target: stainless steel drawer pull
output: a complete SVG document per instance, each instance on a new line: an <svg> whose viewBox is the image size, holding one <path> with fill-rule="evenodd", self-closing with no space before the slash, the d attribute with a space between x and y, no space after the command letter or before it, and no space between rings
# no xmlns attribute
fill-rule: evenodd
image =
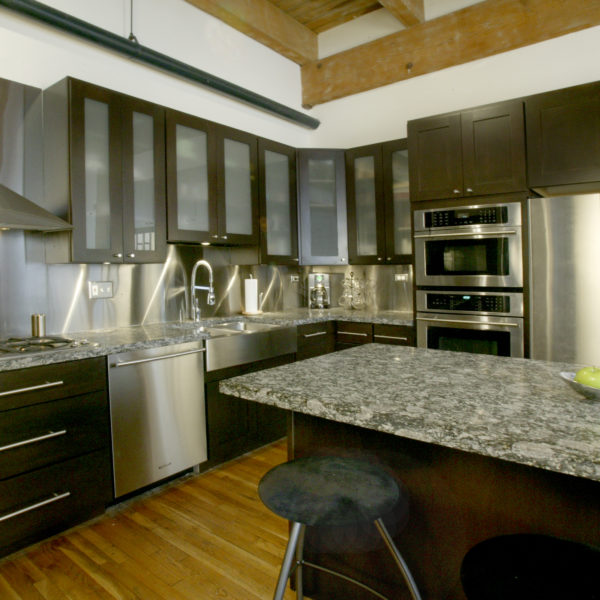
<svg viewBox="0 0 600 600"><path fill-rule="evenodd" d="M117 362L110 365L112 367L123 367L138 364L167 359L193 354L205 352L204 348L182 352L176 353L154 357L123 362Z"/></svg>
<svg viewBox="0 0 600 600"><path fill-rule="evenodd" d="M381 338L398 340L403 341L408 341L407 337L394 336L379 334L374 334L375 339L376 338Z"/></svg>
<svg viewBox="0 0 600 600"><path fill-rule="evenodd" d="M417 318L418 321L424 321L436 323L443 325L462 324L479 326L483 325L496 326L518 327L521 326L517 323L508 322L504 323L498 322L481 322L477 321L457 320L446 320L430 318L418 317Z"/></svg>
<svg viewBox="0 0 600 600"><path fill-rule="evenodd" d="M52 431L44 435L14 443L0 447L0 452L10 450L19 447L38 442L50 439L64 435L67 433L67 430L61 430L59 431Z"/></svg>
<svg viewBox="0 0 600 600"><path fill-rule="evenodd" d="M502 230L504 231L486 232L461 232L435 233L415 234L413 238L437 238L460 237L476 238L478 236L494 236L499 237L503 235L516 235L518 231L512 230Z"/></svg>
<svg viewBox="0 0 600 600"><path fill-rule="evenodd" d="M324 335L328 334L327 333L327 331L318 331L320 332L316 332L308 334L303 334L304 337L307 338Z"/></svg>
<svg viewBox="0 0 600 600"><path fill-rule="evenodd" d="M343 331L338 331L338 333L346 335L352 335L357 336L368 337L369 334L365 333L353 332L345 331L341 330Z"/></svg>
<svg viewBox="0 0 600 600"><path fill-rule="evenodd" d="M3 397L16 394L34 391L65 385L63 381L55 381L28 387L16 389L0 392L0 397Z"/></svg>
<svg viewBox="0 0 600 600"><path fill-rule="evenodd" d="M61 494L54 493L51 497L24 508L18 510L4 515L0 516L0 522L2 522L47 505L56 502L68 497L72 494L69 492L65 492Z"/></svg>

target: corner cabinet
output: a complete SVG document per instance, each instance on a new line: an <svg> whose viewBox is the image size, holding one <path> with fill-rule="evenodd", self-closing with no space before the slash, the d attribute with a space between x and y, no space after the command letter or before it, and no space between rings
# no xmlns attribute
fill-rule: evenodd
<svg viewBox="0 0 600 600"><path fill-rule="evenodd" d="M164 109L153 104L68 77L44 91L45 165L46 196L51 205L69 215L74 228L71 237L71 251L66 260L85 263L129 263L162 262L166 256L166 227L164 129Z"/></svg>
<svg viewBox="0 0 600 600"><path fill-rule="evenodd" d="M600 182L600 82L587 84L531 96L525 99L526 112L529 184L531 188L547 188ZM597 185L591 189L597 190Z"/></svg>
<svg viewBox="0 0 600 600"><path fill-rule="evenodd" d="M348 265L348 251L344 150L316 149L300 149L297 155L300 246L300 265Z"/></svg>
<svg viewBox="0 0 600 600"><path fill-rule="evenodd" d="M385 143L361 147L346 151L347 200L348 222L348 247L350 264L410 264L412 251L408 173L408 160L407 139L402 139Z"/></svg>
<svg viewBox="0 0 600 600"><path fill-rule="evenodd" d="M412 201L455 198L521 191L527 189L525 154L525 139L523 105L522 100L512 100L463 111L409 121L408 129L409 170Z"/></svg>
<svg viewBox="0 0 600 600"><path fill-rule="evenodd" d="M258 146L260 221L260 234L261 264L276 264L297 265L299 261L298 252L298 235L296 172L296 152L294 148L265 139L259 139Z"/></svg>
<svg viewBox="0 0 600 600"><path fill-rule="evenodd" d="M167 110L166 121L166 149L168 216L168 241L233 245L257 245L259 240L258 219L257 138L253 135L177 111Z"/></svg>

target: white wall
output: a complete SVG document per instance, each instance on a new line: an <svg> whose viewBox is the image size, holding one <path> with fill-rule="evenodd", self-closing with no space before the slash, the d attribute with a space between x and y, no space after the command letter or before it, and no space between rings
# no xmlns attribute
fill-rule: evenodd
<svg viewBox="0 0 600 600"><path fill-rule="evenodd" d="M0 8L0 77L43 88L69 75L78 78L279 141L299 146L308 145L309 130L210 91L203 87L160 72L89 43L23 17L5 8ZM141 44L260 94L302 112L300 71L297 65L182 0L134 0L133 30ZM130 33L130 0L47 0L45 4L125 37Z"/></svg>
<svg viewBox="0 0 600 600"><path fill-rule="evenodd" d="M323 123L311 136L313 146L347 148L392 139L405 138L407 120L485 104L593 81L600 80L600 27L594 27L558 38L387 86L317 106L311 113Z"/></svg>

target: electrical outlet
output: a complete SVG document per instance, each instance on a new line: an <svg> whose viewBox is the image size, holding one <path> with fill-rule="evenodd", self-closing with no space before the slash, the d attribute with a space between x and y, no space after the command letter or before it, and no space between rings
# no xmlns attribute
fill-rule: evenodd
<svg viewBox="0 0 600 600"><path fill-rule="evenodd" d="M113 281L89 281L88 283L89 291L88 295L89 299L94 299L109 298L113 297Z"/></svg>
<svg viewBox="0 0 600 600"><path fill-rule="evenodd" d="M407 282L408 280L408 276L407 274L397 273L394 276L394 281L399 282Z"/></svg>
<svg viewBox="0 0 600 600"><path fill-rule="evenodd" d="M298 283L299 281L299 275L290 275L290 282L293 283Z"/></svg>

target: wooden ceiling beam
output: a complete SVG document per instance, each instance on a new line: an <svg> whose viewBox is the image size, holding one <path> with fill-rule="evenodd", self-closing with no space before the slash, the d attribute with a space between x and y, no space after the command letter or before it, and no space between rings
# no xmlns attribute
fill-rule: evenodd
<svg viewBox="0 0 600 600"><path fill-rule="evenodd" d="M302 66L303 106L308 107L411 78L546 40L600 24L600 0L485 0L479 3L320 60L314 61Z"/></svg>
<svg viewBox="0 0 600 600"><path fill-rule="evenodd" d="M265 45L300 65L316 60L318 56L318 48L317 35L267 0L185 0L190 4L219 19L248 36Z"/></svg>
<svg viewBox="0 0 600 600"><path fill-rule="evenodd" d="M424 4L423 0L379 0L379 3L385 8L401 23L405 26L409 27L425 21L424 10Z"/></svg>

